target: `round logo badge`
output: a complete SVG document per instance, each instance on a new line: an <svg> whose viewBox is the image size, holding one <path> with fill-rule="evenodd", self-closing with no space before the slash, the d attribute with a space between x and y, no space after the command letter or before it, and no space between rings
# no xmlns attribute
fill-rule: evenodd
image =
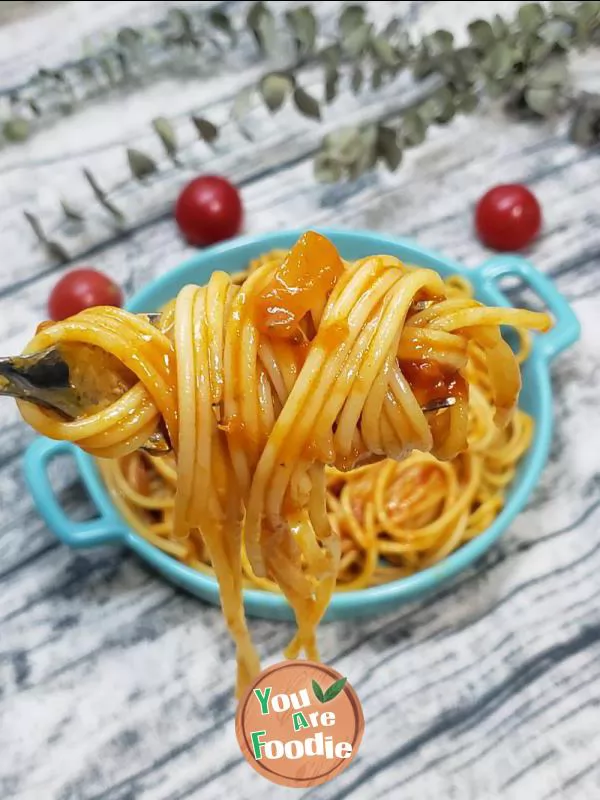
<svg viewBox="0 0 600 800"><path fill-rule="evenodd" d="M322 784L330 780L347 767L358 751L364 729L364 719L360 701L345 677L329 666L305 660L283 661L265 669L248 689L239 704L236 719L236 735L243 754L253 768L264 777L277 784L289 787L309 787Z"/></svg>

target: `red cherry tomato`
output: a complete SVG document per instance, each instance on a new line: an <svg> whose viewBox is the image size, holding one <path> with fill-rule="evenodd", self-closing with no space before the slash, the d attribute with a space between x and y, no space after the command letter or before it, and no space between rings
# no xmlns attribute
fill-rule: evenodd
<svg viewBox="0 0 600 800"><path fill-rule="evenodd" d="M240 230L243 217L243 209L239 192L230 182L219 176L205 175L194 179L184 187L176 203L175 210L175 219L182 233L189 243L196 246L206 246L235 236Z"/></svg>
<svg viewBox="0 0 600 800"><path fill-rule="evenodd" d="M50 295L48 308L51 319L56 321L68 318L89 307L106 305L111 306L121 306L123 301L123 295L120 287L107 276L93 268L79 268L64 275L55 286Z"/></svg>
<svg viewBox="0 0 600 800"><path fill-rule="evenodd" d="M524 248L534 240L540 231L542 219L541 208L534 194L525 186L518 184L506 184L494 187L484 194L477 204L475 216L475 223L478 236L485 245L498 251L515 251Z"/></svg>

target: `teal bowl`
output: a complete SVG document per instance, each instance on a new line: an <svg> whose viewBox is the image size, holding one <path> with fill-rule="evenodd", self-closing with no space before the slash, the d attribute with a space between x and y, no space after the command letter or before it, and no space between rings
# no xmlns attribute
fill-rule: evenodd
<svg viewBox="0 0 600 800"><path fill-rule="evenodd" d="M553 403L549 370L551 361L562 351L578 339L580 328L573 311L549 280L524 259L510 255L494 257L477 268L468 269L411 241L387 237L374 232L350 231L318 228L332 240L346 259L355 259L374 254L390 254L406 262L437 270L444 277L457 273L471 280L478 300L491 305L511 305L499 287L499 281L507 277L517 278L536 294L555 318L555 327L548 334L535 338L531 354L523 368L523 387L519 403L535 420L534 439L508 491L504 508L489 529L434 566L412 576L369 589L334 594L325 619L346 619L387 611L432 592L470 566L492 547L526 504L547 460L553 429ZM112 544L126 545L172 583L215 605L219 604L217 581L180 563L150 544L127 526L111 502L92 459L70 443L37 438L25 453L26 480L39 512L55 535L71 548L83 548ZM293 230L236 239L200 252L178 267L153 281L133 297L127 308L136 312L157 310L187 283L205 283L213 270L237 271L245 267L250 260L271 249L290 247L303 231ZM97 509L98 517L85 522L72 521L62 509L48 477L48 466L52 459L67 454L73 457L80 476ZM244 592L245 611L251 616L274 619L293 619L291 609L282 595L251 589Z"/></svg>

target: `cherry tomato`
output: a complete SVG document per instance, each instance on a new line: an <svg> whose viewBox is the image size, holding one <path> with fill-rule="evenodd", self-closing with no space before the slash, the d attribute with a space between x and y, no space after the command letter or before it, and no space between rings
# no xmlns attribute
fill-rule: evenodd
<svg viewBox="0 0 600 800"><path fill-rule="evenodd" d="M243 209L239 192L231 183L222 177L211 175L205 175L196 178L186 185L179 196L175 206L175 219L182 233L189 243L196 246L206 246L235 236L240 230L243 217Z"/></svg>
<svg viewBox="0 0 600 800"><path fill-rule="evenodd" d="M541 208L534 194L525 186L518 184L497 185L485 193L479 201L476 208L475 223L479 238L486 246L501 251L513 251L522 249L531 243L539 233L542 220Z"/></svg>
<svg viewBox="0 0 600 800"><path fill-rule="evenodd" d="M107 276L93 268L80 268L65 274L54 287L49 298L48 308L51 319L56 321L68 318L89 307L106 305L111 306L121 306L123 301L123 295L120 287Z"/></svg>

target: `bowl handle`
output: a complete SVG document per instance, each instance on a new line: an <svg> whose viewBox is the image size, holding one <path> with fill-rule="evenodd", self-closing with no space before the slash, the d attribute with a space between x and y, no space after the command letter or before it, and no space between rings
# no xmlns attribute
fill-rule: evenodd
<svg viewBox="0 0 600 800"><path fill-rule="evenodd" d="M559 292L550 279L529 262L519 256L508 255L493 257L475 270L505 305L511 305L510 301L497 285L498 280L506 276L518 277L529 288L536 293L553 316L555 320L552 330L540 337L536 343L544 357L549 361L575 342L580 336L580 324L574 312L567 301Z"/></svg>
<svg viewBox="0 0 600 800"><path fill-rule="evenodd" d="M73 444L39 437L30 444L24 455L25 478L37 508L51 530L68 546L76 548L90 547L122 541L126 533L126 528L115 512L105 491L95 473L93 466ZM60 504L49 479L48 467L53 458L69 454L75 459L79 475L98 511L98 517L87 521L76 521L69 518Z"/></svg>

